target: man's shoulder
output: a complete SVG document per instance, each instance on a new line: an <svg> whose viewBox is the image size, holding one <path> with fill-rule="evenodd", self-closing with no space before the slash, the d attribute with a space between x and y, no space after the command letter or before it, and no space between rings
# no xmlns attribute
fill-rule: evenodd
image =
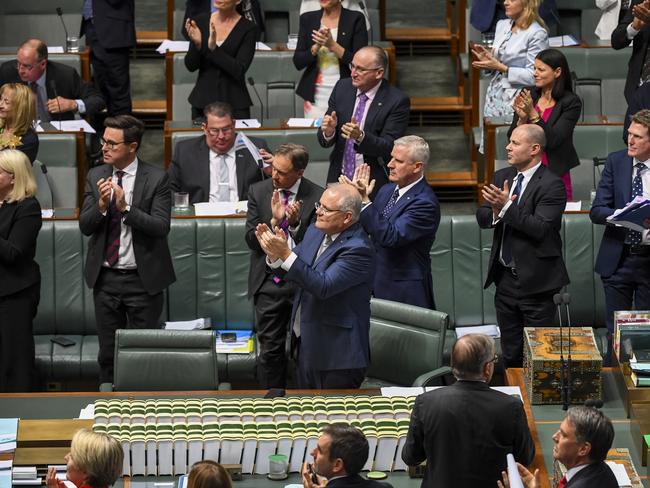
<svg viewBox="0 0 650 488"><path fill-rule="evenodd" d="M182 140L177 142L175 150L177 155L182 152L192 152L201 150L205 143L205 138L204 134L199 136L190 138ZM175 161L180 164L187 162L185 159L181 161Z"/></svg>
<svg viewBox="0 0 650 488"><path fill-rule="evenodd" d="M16 65L17 61L16 59L13 59L0 64L0 80L2 83L13 82L20 82Z"/></svg>
<svg viewBox="0 0 650 488"><path fill-rule="evenodd" d="M48 59L47 64L47 69L50 73L50 75L55 74L60 76L63 75L69 76L73 76L77 73L76 69L68 65L59 62L53 61Z"/></svg>
<svg viewBox="0 0 650 488"><path fill-rule="evenodd" d="M632 157L628 155L627 149L624 149L610 153L607 157L607 160L613 162L632 161Z"/></svg>
<svg viewBox="0 0 650 488"><path fill-rule="evenodd" d="M271 193L273 190L273 182L271 178L268 178L263 180L255 182L250 185L248 190L249 196L252 195L256 197L264 194L265 193Z"/></svg>
<svg viewBox="0 0 650 488"><path fill-rule="evenodd" d="M303 193L308 193L306 194L317 193L321 194L324 192L324 188L305 177L302 177L298 192Z"/></svg>
<svg viewBox="0 0 650 488"><path fill-rule="evenodd" d="M139 159L138 162L138 172L142 172L148 175L159 177L165 174L164 170L161 166L155 165Z"/></svg>
<svg viewBox="0 0 650 488"><path fill-rule="evenodd" d="M397 87L392 85L385 79L382 82L382 87L379 89L385 89L388 94L390 98L392 98L400 102L406 101L410 103L410 99L408 95L404 91Z"/></svg>

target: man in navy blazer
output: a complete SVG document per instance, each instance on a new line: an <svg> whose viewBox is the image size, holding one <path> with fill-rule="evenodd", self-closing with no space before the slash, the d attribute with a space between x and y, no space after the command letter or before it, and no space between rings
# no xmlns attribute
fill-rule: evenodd
<svg viewBox="0 0 650 488"><path fill-rule="evenodd" d="M357 168L353 182L342 174L341 181L355 185L362 198L363 207L360 219L361 224L371 237L377 249L377 262L373 293L375 297L414 305L431 309L435 309L431 270L430 252L440 220L440 210L437 198L424 179L424 171L429 158L429 146L422 137L411 135L395 140L391 160L388 165L390 184L383 185L372 203L368 196L374 186L374 181L369 181L370 169L365 164Z"/></svg>
<svg viewBox="0 0 650 488"><path fill-rule="evenodd" d="M307 229L303 241L291 252L282 229L270 230L266 224L259 224L256 233L262 249L267 256L267 263L284 279L297 285L290 324L293 345L298 357L298 388L358 388L362 383L369 360L369 335L370 299L375 263L375 251L367 234L358 222L361 206L361 199L356 189L349 185L334 184L324 192L317 205L316 222Z"/></svg>
<svg viewBox="0 0 650 488"><path fill-rule="evenodd" d="M360 49L355 53L351 66L351 77L339 80L335 86L330 97L328 110L317 133L319 142L322 147L335 146L331 154L327 182L336 182L342 173L352 179L356 167L365 162L369 164L371 169L371 178L376 181L375 192L388 181L386 165L390 158L394 140L405 134L407 128L410 110L410 101L407 95L387 82L383 77L388 61L384 50L375 46L368 46Z"/></svg>
<svg viewBox="0 0 650 488"><path fill-rule="evenodd" d="M643 197L650 198L650 128L650 110L642 110L633 115L628 132L628 149L611 153L607 159L590 213L592 222L606 226L595 265L595 271L601 276L605 294L609 345L606 363L611 360L611 335L614 329L614 312L618 310L629 310L633 308L644 310L650 309L650 237L648 229L641 234L631 233L625 228L607 224L607 218L617 209L621 209L634 198L634 188L636 179Z"/></svg>

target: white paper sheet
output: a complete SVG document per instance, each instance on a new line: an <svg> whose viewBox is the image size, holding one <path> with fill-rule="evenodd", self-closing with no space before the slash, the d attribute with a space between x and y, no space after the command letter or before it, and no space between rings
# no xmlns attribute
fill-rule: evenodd
<svg viewBox="0 0 650 488"><path fill-rule="evenodd" d="M240 202L202 202L194 204L195 212L195 216L199 217L208 216L223 216L247 213L247 201L242 201Z"/></svg>
<svg viewBox="0 0 650 488"><path fill-rule="evenodd" d="M80 130L87 133L96 133L96 132L85 119L76 119L75 120L59 121L50 121L50 124L55 127L55 129L62 131L73 131L75 132ZM39 132L44 132L40 125L35 129Z"/></svg>
<svg viewBox="0 0 650 488"><path fill-rule="evenodd" d="M155 50L160 54L165 54L166 51L175 52L187 52L189 49L189 41L182 41L164 40Z"/></svg>
<svg viewBox="0 0 650 488"><path fill-rule="evenodd" d="M474 333L487 335L493 338L500 338L500 329L497 325L489 324L491 325L471 326L456 327L456 331L457 339L467 334Z"/></svg>
<svg viewBox="0 0 650 488"><path fill-rule="evenodd" d="M286 124L290 127L312 127L314 123L315 119L311 118L289 118Z"/></svg>
<svg viewBox="0 0 650 488"><path fill-rule="evenodd" d="M619 487L631 487L632 485L631 481L625 469L625 465L610 461L606 461L606 463L610 468L614 474L616 478Z"/></svg>
<svg viewBox="0 0 650 488"><path fill-rule="evenodd" d="M582 210L581 209L581 201L571 202L573 201L567 201L565 208L565 212L578 211Z"/></svg>
<svg viewBox="0 0 650 488"><path fill-rule="evenodd" d="M258 119L237 119L235 125L236 123L236 129L244 129L257 128L261 128L261 124Z"/></svg>
<svg viewBox="0 0 650 488"><path fill-rule="evenodd" d="M209 329L211 326L211 318L201 318L193 320L185 321L165 321L165 330L196 330Z"/></svg>
<svg viewBox="0 0 650 488"><path fill-rule="evenodd" d="M61 54L65 53L64 47L62 46L48 46L47 49L48 53L51 54Z"/></svg>
<svg viewBox="0 0 650 488"><path fill-rule="evenodd" d="M513 455L509 453L507 456L507 469L509 484L510 488L524 488L524 486L517 467L516 462Z"/></svg>
<svg viewBox="0 0 650 488"><path fill-rule="evenodd" d="M54 209L47 209L45 208L41 210L42 216L42 218L52 218L54 214Z"/></svg>
<svg viewBox="0 0 650 488"><path fill-rule="evenodd" d="M256 42L256 50L270 51L272 48L266 44L262 42Z"/></svg>

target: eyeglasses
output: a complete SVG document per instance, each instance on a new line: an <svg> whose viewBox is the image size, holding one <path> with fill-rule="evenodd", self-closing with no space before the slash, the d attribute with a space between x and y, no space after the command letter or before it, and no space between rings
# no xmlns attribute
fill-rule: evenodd
<svg viewBox="0 0 650 488"><path fill-rule="evenodd" d="M352 71L356 71L359 73L364 74L371 71L375 71L383 69L382 67L368 68L361 67L352 63L349 64L349 69Z"/></svg>
<svg viewBox="0 0 650 488"><path fill-rule="evenodd" d="M319 202L315 202L314 205L315 210L318 211L320 210L322 213L327 214L338 212L342 212L344 210L338 209L329 209L323 205Z"/></svg>
<svg viewBox="0 0 650 488"><path fill-rule="evenodd" d="M38 61L34 64L30 65L24 64L18 61L16 61L16 66L19 71L22 67L23 68L28 71L31 71L36 66L42 62L43 60L39 61Z"/></svg>
<svg viewBox="0 0 650 488"><path fill-rule="evenodd" d="M100 145L103 146L107 146L110 150L114 150L118 145L123 144L127 144L127 142L125 141L114 141L106 140L102 139L100 139Z"/></svg>
<svg viewBox="0 0 650 488"><path fill-rule="evenodd" d="M204 129L211 135L216 136L220 134L226 135L230 134L233 130L233 127L215 128L208 128L204 126Z"/></svg>

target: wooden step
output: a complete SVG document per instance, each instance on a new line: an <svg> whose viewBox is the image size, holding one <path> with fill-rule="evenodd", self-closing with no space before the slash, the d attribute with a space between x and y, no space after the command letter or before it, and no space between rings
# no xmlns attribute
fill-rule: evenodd
<svg viewBox="0 0 650 488"><path fill-rule="evenodd" d="M390 41L451 41L453 36L451 30L447 27L432 27L430 28L386 28L385 31L386 39Z"/></svg>
<svg viewBox="0 0 650 488"><path fill-rule="evenodd" d="M160 116L165 117L167 112L167 107L166 100L133 100L132 105L132 111L135 116Z"/></svg>

